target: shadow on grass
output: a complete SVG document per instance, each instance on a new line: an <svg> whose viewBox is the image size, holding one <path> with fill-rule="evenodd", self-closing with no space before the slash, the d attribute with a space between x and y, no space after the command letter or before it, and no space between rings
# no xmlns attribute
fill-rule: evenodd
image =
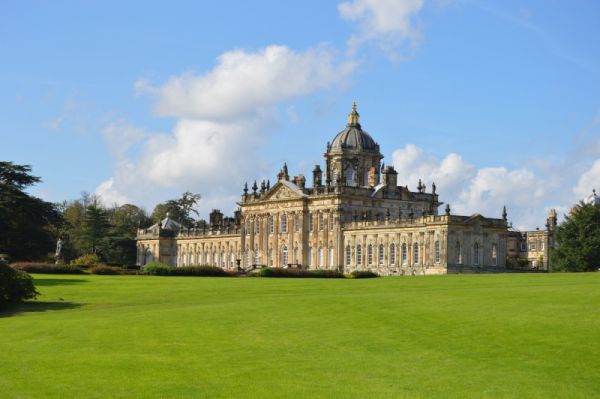
<svg viewBox="0 0 600 399"><path fill-rule="evenodd" d="M68 285L87 282L86 280L78 279L52 279L40 278L34 277L34 285L37 286L51 286L64 285Z"/></svg>
<svg viewBox="0 0 600 399"><path fill-rule="evenodd" d="M0 310L0 317L6 317L24 313L41 312L74 309L81 307L82 305L78 303L59 301L54 302L32 301L28 301L12 305L10 308Z"/></svg>

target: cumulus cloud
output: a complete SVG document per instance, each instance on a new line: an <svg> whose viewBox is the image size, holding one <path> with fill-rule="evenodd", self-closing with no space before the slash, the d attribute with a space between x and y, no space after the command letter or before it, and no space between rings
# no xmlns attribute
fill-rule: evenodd
<svg viewBox="0 0 600 399"><path fill-rule="evenodd" d="M418 21L417 16L423 5L423 0L353 0L340 3L337 7L341 17L356 24L356 32L348 41L348 45L351 52L355 52L358 47L367 41L374 41L391 56L395 56L394 49L405 42L415 47L422 39L422 33Z"/></svg>
<svg viewBox="0 0 600 399"><path fill-rule="evenodd" d="M302 52L296 52L285 46L272 45L256 52L247 52L243 50L235 50L227 52L220 56L214 70L200 76L188 73L173 77L160 87L153 87L143 80L136 82L137 91L154 94L157 99L157 113L162 116L171 116L187 118L225 119L253 114L262 107L268 107L285 100L343 83L355 66L353 62L336 62L334 49L326 46L321 46Z"/></svg>
<svg viewBox="0 0 600 399"><path fill-rule="evenodd" d="M593 188L600 194L600 159L594 162L592 166L581 175L573 191L575 195L578 199L582 199L587 197L587 196L591 195Z"/></svg>
<svg viewBox="0 0 600 399"><path fill-rule="evenodd" d="M200 192L203 196L200 211L208 211L215 198L228 199L226 206L235 206L231 198L236 198L245 178L253 178L261 174L260 150L268 138L267 133L278 106L286 101L343 84L354 69L353 62L337 61L333 49L322 45L299 53L284 46L270 46L255 52L235 50L222 54L213 69L203 74L187 73L172 77L163 84L156 86L140 79L135 85L137 91L151 96L155 100L157 115L177 118L169 133L148 133L123 121L110 124L103 132L116 162L113 176L98 187L97 191L108 202L122 203L128 201L151 205L148 200L164 198L164 190Z"/></svg>
<svg viewBox="0 0 600 399"><path fill-rule="evenodd" d="M393 152L392 161L398 172L398 184L407 184L411 190L415 190L419 179L423 180L431 191L431 184L435 181L440 200L450 204L454 213L469 215L477 212L489 217L500 217L502 208L505 204L510 213L510 218L523 227L539 224L545 219L544 209L541 203L545 195L544 182L531 171L523 168L510 170L504 167L477 168L463 159L459 154L451 153L440 160L416 146L410 144Z"/></svg>

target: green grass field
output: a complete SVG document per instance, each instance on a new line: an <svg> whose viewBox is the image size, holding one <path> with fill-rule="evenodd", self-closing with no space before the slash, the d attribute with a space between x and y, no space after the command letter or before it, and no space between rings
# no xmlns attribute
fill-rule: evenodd
<svg viewBox="0 0 600 399"><path fill-rule="evenodd" d="M484 398L600 398L600 273L590 274L543 274L479 275L384 278L365 280L161 277L141 276L76 276L34 275L40 293L39 301L22 305L0 316L0 396L4 398L234 398L401 398L405 397Z"/></svg>

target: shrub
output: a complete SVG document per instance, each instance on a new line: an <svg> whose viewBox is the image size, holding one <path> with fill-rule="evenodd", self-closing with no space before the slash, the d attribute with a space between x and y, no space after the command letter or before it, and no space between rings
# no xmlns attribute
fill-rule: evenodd
<svg viewBox="0 0 600 399"><path fill-rule="evenodd" d="M230 273L220 268L211 266L192 266L190 267L179 267L171 268L170 275L175 276L213 276L220 277L233 276Z"/></svg>
<svg viewBox="0 0 600 399"><path fill-rule="evenodd" d="M143 267L144 274L145 273L151 275L167 276L170 275L171 267L159 262L151 262L147 264Z"/></svg>
<svg viewBox="0 0 600 399"><path fill-rule="evenodd" d="M32 277L24 271L14 269L3 262L0 262L0 308L4 307L9 304L21 301L27 299L32 299L39 295L34 286Z"/></svg>
<svg viewBox="0 0 600 399"><path fill-rule="evenodd" d="M94 265L90 270L91 274L104 275L117 275L122 274L122 269L117 267L114 267L106 265Z"/></svg>
<svg viewBox="0 0 600 399"><path fill-rule="evenodd" d="M58 265L45 263L23 262L17 262L10 265L13 269L20 270L29 273L52 274L80 274L84 273L82 269L78 267L69 265L59 264Z"/></svg>
<svg viewBox="0 0 600 399"><path fill-rule="evenodd" d="M305 270L297 268L292 269L276 268L263 268L249 275L255 277L276 277L299 278L344 278L343 274L337 271L333 270Z"/></svg>
<svg viewBox="0 0 600 399"><path fill-rule="evenodd" d="M86 267L92 266L98 264L100 261L99 257L95 254L88 254L79 257L71 261L70 264L71 265Z"/></svg>
<svg viewBox="0 0 600 399"><path fill-rule="evenodd" d="M377 277L379 276L375 273L371 271L362 271L356 270L352 272L351 273L352 278L372 278Z"/></svg>

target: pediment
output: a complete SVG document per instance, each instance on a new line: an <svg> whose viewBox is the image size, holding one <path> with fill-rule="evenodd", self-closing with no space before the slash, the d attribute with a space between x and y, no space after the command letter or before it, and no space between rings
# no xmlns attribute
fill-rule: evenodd
<svg viewBox="0 0 600 399"><path fill-rule="evenodd" d="M264 198L266 200L289 200L298 199L302 198L306 196L299 187L290 182L286 181L280 181L273 186L266 194Z"/></svg>

